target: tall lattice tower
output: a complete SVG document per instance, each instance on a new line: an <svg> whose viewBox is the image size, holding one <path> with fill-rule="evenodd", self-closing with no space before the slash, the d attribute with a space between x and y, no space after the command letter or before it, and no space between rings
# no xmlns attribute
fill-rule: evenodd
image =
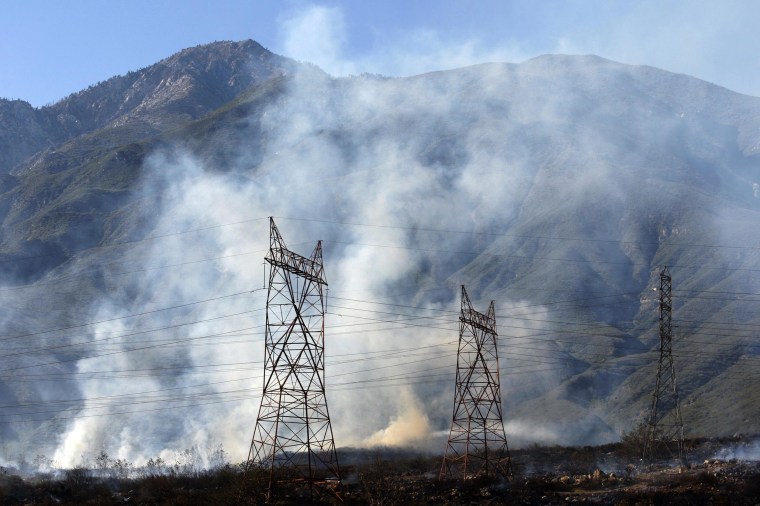
<svg viewBox="0 0 760 506"><path fill-rule="evenodd" d="M287 249L272 218L270 218L270 249L265 258L270 265L265 336L265 366L263 394L249 453L248 466L256 466L269 470L268 496L279 481L307 482L311 497L317 484L339 485L341 479L326 398L324 375L324 291L327 285L324 277L321 240L307 259Z"/></svg>
<svg viewBox="0 0 760 506"><path fill-rule="evenodd" d="M451 428L440 474L440 479L453 478L463 479L476 476L512 476L511 460L503 424L497 348L497 336L494 304L492 300L486 315L473 309L464 286L462 286L461 297L460 330L453 416Z"/></svg>
<svg viewBox="0 0 760 506"><path fill-rule="evenodd" d="M672 353L672 279L666 266L660 273L659 325L660 345L659 360L654 390L646 426L646 439L644 445L643 456L645 461L651 461L658 458L676 458L680 460L684 457L684 431L680 408L674 363Z"/></svg>

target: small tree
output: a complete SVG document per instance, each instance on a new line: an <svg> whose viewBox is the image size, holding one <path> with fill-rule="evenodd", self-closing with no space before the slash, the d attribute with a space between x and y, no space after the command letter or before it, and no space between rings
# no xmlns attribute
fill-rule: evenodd
<svg viewBox="0 0 760 506"><path fill-rule="evenodd" d="M624 457L636 457L641 458L643 451L647 436L647 426L645 422L640 422L629 431L621 433L621 440L620 455Z"/></svg>
<svg viewBox="0 0 760 506"><path fill-rule="evenodd" d="M109 470L112 461L104 449L102 449L95 459L96 468L100 477L105 477L110 475Z"/></svg>
<svg viewBox="0 0 760 506"><path fill-rule="evenodd" d="M146 464L145 469L146 476L150 477L161 476L165 475L167 472L166 462L160 457L150 458Z"/></svg>
<svg viewBox="0 0 760 506"><path fill-rule="evenodd" d="M227 454L223 448L223 446L220 442L216 447L208 449L208 465L210 470L216 470L220 469L225 466L228 462Z"/></svg>

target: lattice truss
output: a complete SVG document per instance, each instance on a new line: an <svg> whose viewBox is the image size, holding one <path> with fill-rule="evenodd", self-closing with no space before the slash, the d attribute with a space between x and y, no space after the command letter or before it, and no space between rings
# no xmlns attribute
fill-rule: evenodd
<svg viewBox="0 0 760 506"><path fill-rule="evenodd" d="M672 281L668 268L664 267L660 274L659 332L660 336L660 352L655 385L646 426L646 438L644 447L643 456L646 461L651 461L658 458L668 457L680 459L684 458L684 431L680 408L674 363L672 352Z"/></svg>
<svg viewBox="0 0 760 506"><path fill-rule="evenodd" d="M270 250L265 258L270 267L267 301L265 344L265 368L263 394L249 453L249 465L271 469L269 488L280 479L307 480L310 485L325 480L340 483L340 474L325 392L324 371L324 290L327 284L324 278L321 240L316 246L310 257L303 257L287 249L273 219L270 218Z"/></svg>
<svg viewBox="0 0 760 506"><path fill-rule="evenodd" d="M495 311L493 300L486 314L480 313L473 309L464 286L462 286L461 297L460 331L455 390L455 398L452 423L440 475L441 479L450 478L465 479L477 476L511 476L511 460L503 424L501 402Z"/></svg>

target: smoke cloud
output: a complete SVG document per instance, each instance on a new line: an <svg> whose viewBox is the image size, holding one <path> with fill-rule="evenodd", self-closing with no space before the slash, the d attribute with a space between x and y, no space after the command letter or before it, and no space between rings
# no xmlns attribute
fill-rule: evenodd
<svg viewBox="0 0 760 506"><path fill-rule="evenodd" d="M122 413L118 416L91 416L70 422L53 457L63 466L76 465L86 455L107 447L109 453L138 463L157 455L190 447L209 448L221 443L233 460L244 460L257 413L263 370L264 292L260 290L264 278L263 257L268 246L267 216L274 216L287 246L307 255L318 239L324 239L326 274L329 285L326 343L328 398L337 445L431 445L429 433L448 429L456 357L458 285L472 281L466 272L453 274L483 253L486 243L465 230L497 230L517 213L518 196L530 181L522 161L513 151L486 149L513 129L484 102L461 103L448 95L470 77L446 77L438 90L424 82L377 79L337 80L311 68L292 76L283 95L252 120L251 136L265 139L266 150L253 171L247 154L225 169L206 166L190 149L179 146L153 154L145 166L144 220L155 222L150 235L160 238L135 245L122 255L125 261L148 266L175 266L139 271L127 280L106 274L106 291L133 294L120 300L103 300L93 308L94 321L107 321L94 327L90 337L95 357L79 361L77 371L83 375L112 370L117 377L109 381L82 381L83 414ZM469 129L458 123L458 110L484 119ZM207 301L160 312L149 311L190 301ZM404 126L412 124L420 137L399 136ZM487 77L478 92L499 94ZM456 132L468 132L466 138L446 138ZM151 189L166 188L158 199ZM349 223L381 224L372 228Z"/></svg>

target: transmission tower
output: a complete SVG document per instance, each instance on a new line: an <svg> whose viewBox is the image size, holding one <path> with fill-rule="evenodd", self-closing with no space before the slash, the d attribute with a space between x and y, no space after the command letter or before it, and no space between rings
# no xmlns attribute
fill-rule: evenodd
<svg viewBox="0 0 760 506"><path fill-rule="evenodd" d="M263 394L246 465L265 469L269 472L267 497L279 481L305 482L312 498L316 486L330 484L334 488L340 485L341 479L326 398L324 376L324 291L327 285L324 277L321 240L309 258L303 257L287 249L272 218L270 218L270 249L265 258L270 267L267 303L265 340L265 365Z"/></svg>
<svg viewBox="0 0 760 506"><path fill-rule="evenodd" d="M494 302L490 303L487 314L479 313L473 309L464 286L462 285L459 341L453 415L451 428L440 474L440 479L452 478L463 479L478 476L512 476L511 460L503 424L500 389Z"/></svg>
<svg viewBox="0 0 760 506"><path fill-rule="evenodd" d="M646 437L643 454L645 462L651 462L658 458L675 458L679 460L683 459L684 453L684 431L680 408L674 363L672 353L672 298L671 294L672 282L669 271L666 266L660 273L659 326L660 352L655 385L646 426Z"/></svg>

